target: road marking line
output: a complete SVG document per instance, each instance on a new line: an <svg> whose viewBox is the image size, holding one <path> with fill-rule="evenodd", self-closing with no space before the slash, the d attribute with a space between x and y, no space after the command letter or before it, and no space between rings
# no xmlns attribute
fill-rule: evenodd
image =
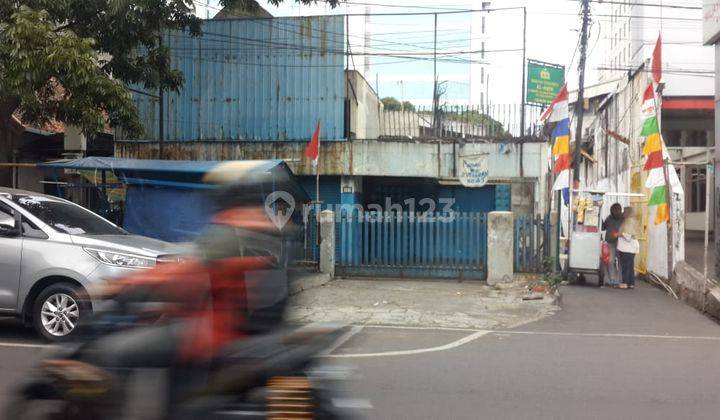
<svg viewBox="0 0 720 420"><path fill-rule="evenodd" d="M365 328L386 329L428 330L453 331L471 332L486 331L492 334L541 335L574 336L622 338L640 338L663 339L682 339L695 340L720 341L720 336L696 336L674 335L648 334L618 333L592 333L570 332L536 331L508 330L485 330L466 328L438 327L408 326L402 326L364 325Z"/></svg>
<svg viewBox="0 0 720 420"><path fill-rule="evenodd" d="M369 399L345 398L332 398L332 402L334 406L338 408L353 409L370 409L374 408L372 404Z"/></svg>
<svg viewBox="0 0 720 420"><path fill-rule="evenodd" d="M353 326L352 328L336 340L328 349L321 353L321 355L328 355L333 353L337 349L343 345L348 341L355 335L362 331L363 327L361 326Z"/></svg>
<svg viewBox="0 0 720 420"><path fill-rule="evenodd" d="M683 340L720 341L720 336L695 336L673 335L643 334L615 333L588 333L566 332L554 332L532 331L495 330L490 333L502 334L531 335L569 336L590 337L624 338L639 338L660 339Z"/></svg>
<svg viewBox="0 0 720 420"><path fill-rule="evenodd" d="M375 357L396 356L411 355L442 351L443 351L459 347L491 332L492 331L478 331L460 339L445 345L429 348L408 350L392 351L373 353L340 354L334 355L327 355L324 357L335 358L352 358Z"/></svg>
<svg viewBox="0 0 720 420"><path fill-rule="evenodd" d="M5 342L0 342L0 347L6 347L27 348L49 348L53 345L43 344L21 343Z"/></svg>
<svg viewBox="0 0 720 420"><path fill-rule="evenodd" d="M357 325L365 328L388 329L395 329L418 330L433 330L450 331L471 332L486 331L481 329L473 328L449 327L441 327L411 326L389 325L376 325L378 324L371 325L359 324Z"/></svg>

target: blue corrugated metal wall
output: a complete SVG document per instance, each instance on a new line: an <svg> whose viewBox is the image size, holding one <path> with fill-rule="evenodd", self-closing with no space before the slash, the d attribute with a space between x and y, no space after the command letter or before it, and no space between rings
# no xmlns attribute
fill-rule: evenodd
<svg viewBox="0 0 720 420"><path fill-rule="evenodd" d="M499 202L502 210L506 208L502 197L498 200L497 189L503 198L505 191L499 186L488 185L480 188L468 188L461 186L445 186L409 179L400 182L396 179L393 183L386 183L381 180L377 180L365 184L364 201L368 203L376 203L387 208L386 202L389 197L391 203L403 206L404 211L411 210L405 200L415 199L415 211L425 212L423 211L443 212L445 204L439 199L453 199L452 211L459 212L488 212L496 210ZM419 202L423 199L430 199L436 204L435 208L430 208ZM507 199L511 198L508 191Z"/></svg>
<svg viewBox="0 0 720 420"><path fill-rule="evenodd" d="M511 211L511 185L495 185L495 210L500 211Z"/></svg>
<svg viewBox="0 0 720 420"><path fill-rule="evenodd" d="M341 204L340 176L321 176L319 188L320 190L320 198L323 203L322 209L324 209L332 204L334 211L334 205ZM300 176L298 179L299 183L306 192L313 202L316 200L316 178L313 176Z"/></svg>
<svg viewBox="0 0 720 420"><path fill-rule="evenodd" d="M480 212L484 213L496 210L496 186L485 186L481 188L468 188L460 186L444 186L438 192L438 198L451 198L455 200L453 207L453 211L460 212ZM437 208L441 211L441 205Z"/></svg>
<svg viewBox="0 0 720 420"><path fill-rule="evenodd" d="M327 209L336 210L335 205L341 204L341 199L340 176L321 176L319 186L320 194L320 198L323 203L321 209ZM316 201L316 178L313 176L302 176L297 179L312 201ZM316 224L310 219L308 228L310 233L309 238L309 255L313 260L317 261L319 250L317 246L316 231ZM336 240L336 254L340 252L340 241ZM336 238L339 238L339 226L336 226ZM311 217L315 214L311 213Z"/></svg>
<svg viewBox="0 0 720 420"><path fill-rule="evenodd" d="M173 66L182 71L185 77L185 84L179 93L165 92L165 140L307 140L311 135L317 119L321 120L321 138L325 140L343 140L344 134L344 18L340 16L316 16L295 18L208 20L203 22L203 35L195 38L184 32L167 33L164 43L170 48ZM147 95L133 94L145 127L147 139L158 139L158 100Z"/></svg>

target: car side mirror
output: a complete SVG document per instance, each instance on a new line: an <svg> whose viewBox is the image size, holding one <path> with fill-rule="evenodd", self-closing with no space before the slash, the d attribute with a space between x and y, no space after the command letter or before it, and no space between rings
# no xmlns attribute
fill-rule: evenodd
<svg viewBox="0 0 720 420"><path fill-rule="evenodd" d="M14 217L13 224L11 225L9 220L5 220L0 223L0 237L17 237L21 235L21 215L17 212L15 212Z"/></svg>

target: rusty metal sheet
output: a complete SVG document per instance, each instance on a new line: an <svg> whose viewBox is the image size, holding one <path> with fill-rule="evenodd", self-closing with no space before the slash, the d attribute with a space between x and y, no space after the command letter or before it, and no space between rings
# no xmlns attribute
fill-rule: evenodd
<svg viewBox="0 0 720 420"><path fill-rule="evenodd" d="M266 141L303 140L311 136L317 120L321 122L321 140L344 140L344 21L342 16L316 16L252 19L206 20L203 24L203 35L194 38L185 32L167 32L164 43L170 48L173 66L184 73L185 85L179 92L166 92L164 96L165 112L165 139L173 141L207 140ZM134 92L134 98L146 130L144 138L157 140L159 136L158 98Z"/></svg>

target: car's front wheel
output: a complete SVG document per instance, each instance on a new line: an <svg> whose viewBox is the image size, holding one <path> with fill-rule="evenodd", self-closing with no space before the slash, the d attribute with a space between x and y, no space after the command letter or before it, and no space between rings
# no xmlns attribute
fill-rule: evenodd
<svg viewBox="0 0 720 420"><path fill-rule="evenodd" d="M57 283L49 286L42 291L35 300L33 308L33 323L36 330L45 338L52 341L58 341L68 339L76 329L83 313L82 306L76 289L73 285L66 283Z"/></svg>

